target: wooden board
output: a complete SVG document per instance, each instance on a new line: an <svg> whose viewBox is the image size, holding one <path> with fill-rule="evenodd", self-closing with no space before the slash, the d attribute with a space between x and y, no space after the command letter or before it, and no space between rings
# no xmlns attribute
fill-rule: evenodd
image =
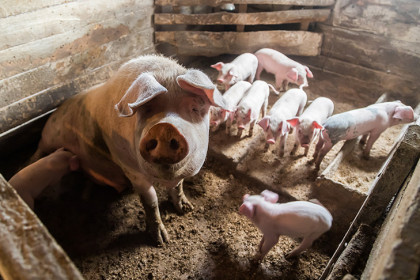
<svg viewBox="0 0 420 280"><path fill-rule="evenodd" d="M141 1L124 0L105 3L99 0L85 1L35 0L27 5L21 1L6 1L0 7L0 26L3 36L0 42L0 134L12 128L52 109L70 96L99 83L105 82L120 65L130 59L146 53L154 53L152 17L154 10L153 0Z"/></svg>
<svg viewBox="0 0 420 280"><path fill-rule="evenodd" d="M227 53L232 54L241 54L247 52L254 52L261 48L266 47L276 49L288 55L297 55L314 56L319 55L322 39L322 34L303 31L272 31L242 32L238 33L234 32L178 31L163 31L161 32L155 32L155 39L157 43L168 43L177 47L179 55L204 56L214 56Z"/></svg>
<svg viewBox="0 0 420 280"><path fill-rule="evenodd" d="M252 13L234 13L222 12L207 14L192 14L188 15L184 14L155 14L154 19L155 24L162 25L182 24L195 25L267 25L274 24L297 23L304 21L317 22L325 21L330 15L330 9L310 9L306 10L294 10L270 12Z"/></svg>
<svg viewBox="0 0 420 280"><path fill-rule="evenodd" d="M30 209L0 173L0 272L4 280L29 279L84 279L67 255L50 234L34 213Z"/></svg>
<svg viewBox="0 0 420 280"><path fill-rule="evenodd" d="M329 6L334 4L336 0L231 0L171 0L156 0L154 5L165 6L169 5L172 6L184 6L205 5L215 7L226 3L243 4L268 4L285 5L308 6Z"/></svg>

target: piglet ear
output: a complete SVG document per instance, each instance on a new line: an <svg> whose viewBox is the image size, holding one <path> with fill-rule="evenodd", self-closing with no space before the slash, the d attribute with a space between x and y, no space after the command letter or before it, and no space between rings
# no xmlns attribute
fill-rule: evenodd
<svg viewBox="0 0 420 280"><path fill-rule="evenodd" d="M270 117L268 116L265 117L258 122L258 126L259 124L265 132L268 129L270 121Z"/></svg>
<svg viewBox="0 0 420 280"><path fill-rule="evenodd" d="M248 202L244 202L240 207L239 209L239 213L246 216L247 217L251 219L254 215L254 205L252 203Z"/></svg>
<svg viewBox="0 0 420 280"><path fill-rule="evenodd" d="M189 69L186 73L177 77L176 80L179 86L183 89L189 92L199 95L205 96L211 105L225 109L227 109L226 106L225 101L221 93L211 81L208 76L199 70L193 69Z"/></svg>
<svg viewBox="0 0 420 280"><path fill-rule="evenodd" d="M263 196L265 200L272 203L276 203L278 201L279 197L279 195L278 194L268 190L263 190L265 191L261 192L261 196Z"/></svg>
<svg viewBox="0 0 420 280"><path fill-rule="evenodd" d="M167 89L160 84L154 77L151 73L141 73L137 78L131 85L126 92L119 102L115 105L115 109L119 114L120 117L128 117L132 116L135 112L137 108L146 103L155 97L163 93L167 93Z"/></svg>
<svg viewBox="0 0 420 280"><path fill-rule="evenodd" d="M287 77L294 82L297 82L298 78L298 70L296 68L292 68L291 70L287 72Z"/></svg>
<svg viewBox="0 0 420 280"><path fill-rule="evenodd" d="M292 127L296 127L300 122L299 118L296 117L288 120L287 121Z"/></svg>
<svg viewBox="0 0 420 280"><path fill-rule="evenodd" d="M279 126L281 134L281 136L282 136L289 132L290 129L287 121L282 121Z"/></svg>
<svg viewBox="0 0 420 280"><path fill-rule="evenodd" d="M320 129L321 130L325 128L317 122L315 121L313 121L312 124L313 127L317 129Z"/></svg>
<svg viewBox="0 0 420 280"><path fill-rule="evenodd" d="M414 120L414 110L409 106L401 105L403 106L397 106L395 109L393 116L393 118L407 120Z"/></svg>
<svg viewBox="0 0 420 280"><path fill-rule="evenodd" d="M313 78L314 77L313 74L307 66L304 66L305 71L306 71L308 79L309 78Z"/></svg>
<svg viewBox="0 0 420 280"><path fill-rule="evenodd" d="M211 67L216 69L216 70L220 71L224 64L223 62L219 62L213 65L211 65Z"/></svg>

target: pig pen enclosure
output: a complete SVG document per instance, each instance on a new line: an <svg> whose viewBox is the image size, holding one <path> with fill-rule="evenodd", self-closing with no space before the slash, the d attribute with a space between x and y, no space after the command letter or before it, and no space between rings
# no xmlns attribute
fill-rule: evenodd
<svg viewBox="0 0 420 280"><path fill-rule="evenodd" d="M223 127L211 133L206 161L200 172L184 181L184 192L194 206L194 211L182 215L178 214L162 188L156 187L162 219L171 240L162 247L156 247L146 232L145 212L139 198L131 188L119 194L111 187L96 185L80 171L65 176L58 185L48 187L35 202L34 214L19 198L7 181L29 158L35 150L43 126L51 111L72 95L105 81L126 61L143 54L158 53L174 57L187 67L203 70L214 82L218 72L209 66L219 61L230 62L238 55L265 47L276 49L309 67L314 75L305 89L309 101L323 95L334 101L334 114L388 100L400 100L418 111L420 64L419 1L336 0L228 1L236 5L234 11L224 12L221 1L119 1L115 3L104 1L34 1L24 6L7 0L0 5L0 25L5 32L0 43L0 174L0 234L0 274L5 279L331 279L341 279L347 274L363 279L417 279L419 263L419 183L420 128L417 124L395 126L386 130L373 146L370 159L362 159L362 148L357 141L339 142L326 156L318 173L309 162L314 149L312 144L307 158L300 149L295 156L290 155L295 135L288 136L285 157L278 157L276 144L266 150L263 130L256 125L253 137L226 136ZM244 194L258 194L266 188L280 194L280 202L317 198L333 215L333 227L297 258L285 259L284 255L301 242L284 235L260 264L251 261L262 236L253 223L237 213ZM261 79L274 85L274 76L264 72ZM278 98L275 94L269 94L269 109Z"/></svg>

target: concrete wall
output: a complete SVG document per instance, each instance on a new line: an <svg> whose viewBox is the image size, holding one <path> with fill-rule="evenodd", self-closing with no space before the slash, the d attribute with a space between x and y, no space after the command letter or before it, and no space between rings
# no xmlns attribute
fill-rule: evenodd
<svg viewBox="0 0 420 280"><path fill-rule="evenodd" d="M154 52L152 16L154 11L153 0L129 0L111 1L91 0L87 1L77 0L36 0L32 1L14 0L1 0L0 5L0 73L0 133L5 131L54 108L71 95L106 80L123 62L144 53Z"/></svg>

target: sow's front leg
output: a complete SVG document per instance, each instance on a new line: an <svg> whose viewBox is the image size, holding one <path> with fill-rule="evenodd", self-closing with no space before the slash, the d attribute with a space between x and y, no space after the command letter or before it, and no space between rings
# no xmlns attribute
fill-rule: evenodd
<svg viewBox="0 0 420 280"><path fill-rule="evenodd" d="M158 200L156 192L154 188L151 184L146 184L147 181L143 181L142 183L133 183L133 187L140 196L141 201L145 210L146 218L146 229L147 231L157 243L159 245L163 245L164 242L169 242L169 237L165 227L161 219L159 208Z"/></svg>
<svg viewBox="0 0 420 280"><path fill-rule="evenodd" d="M179 213L182 214L189 212L191 212L194 208L193 206L186 197L183 191L183 180L181 180L175 187L169 188L169 195L171 199L174 206Z"/></svg>

